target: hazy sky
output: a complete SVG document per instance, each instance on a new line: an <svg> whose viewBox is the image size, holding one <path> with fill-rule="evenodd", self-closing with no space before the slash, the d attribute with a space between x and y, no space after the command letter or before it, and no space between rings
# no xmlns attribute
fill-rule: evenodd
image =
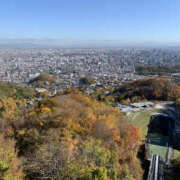
<svg viewBox="0 0 180 180"><path fill-rule="evenodd" d="M134 41L142 42L142 41L175 42L180 42L180 0L0 0L0 38L52 38L75 39L98 40L111 40Z"/></svg>

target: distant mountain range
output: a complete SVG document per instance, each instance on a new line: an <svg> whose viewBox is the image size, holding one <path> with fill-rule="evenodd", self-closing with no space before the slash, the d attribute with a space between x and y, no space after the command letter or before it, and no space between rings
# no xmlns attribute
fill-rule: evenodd
<svg viewBox="0 0 180 180"><path fill-rule="evenodd" d="M127 40L93 40L89 40L69 39L65 39L45 38L36 38L38 39L28 38L24 39L12 38L7 39L5 38L1 38L0 41L0 47L11 48L21 48L26 47L24 48L43 47L66 47L71 48L77 47L82 48L82 47L86 48L91 47L135 47L156 47L179 46L180 44L180 43L171 43L151 42L138 42Z"/></svg>

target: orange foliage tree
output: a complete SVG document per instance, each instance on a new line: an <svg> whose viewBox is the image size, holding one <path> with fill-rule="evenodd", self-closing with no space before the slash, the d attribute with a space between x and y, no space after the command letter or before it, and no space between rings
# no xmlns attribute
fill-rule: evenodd
<svg viewBox="0 0 180 180"><path fill-rule="evenodd" d="M137 128L129 124L125 116L118 109L108 106L93 99L76 90L73 90L61 95L46 99L36 105L31 109L22 113L19 120L12 123L15 138L17 142L16 146L19 150L19 155L24 156L27 160L24 168L27 176L32 179L38 177L44 177L60 179L72 178L85 180L96 179L122 179L126 177L133 179L140 179L142 171L141 170L140 165L136 159L136 155L140 138Z"/></svg>

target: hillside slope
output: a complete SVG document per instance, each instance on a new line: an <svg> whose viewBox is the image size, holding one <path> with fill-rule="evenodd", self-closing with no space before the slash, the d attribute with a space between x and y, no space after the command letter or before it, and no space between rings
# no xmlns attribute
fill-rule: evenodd
<svg viewBox="0 0 180 180"><path fill-rule="evenodd" d="M13 132L9 135L15 138L17 147L19 151L19 155L26 159L23 167L27 178L30 179L42 179L46 177L50 179L76 179L87 180L100 179L104 180L117 179L122 179L127 178L133 180L141 179L142 173L139 161L136 158L139 143L141 139L137 129L133 126L129 124L125 116L117 109L107 106L103 103L100 103L79 92L75 91L67 94L45 99L37 104L31 109L21 112L18 119L11 121L9 128Z"/></svg>
<svg viewBox="0 0 180 180"><path fill-rule="evenodd" d="M127 103L139 101L144 100L153 100L172 101L176 101L180 96L180 86L168 80L160 78L150 78L148 79L144 79L131 82L123 85L113 91L110 95L113 96L116 102Z"/></svg>
<svg viewBox="0 0 180 180"><path fill-rule="evenodd" d="M56 82L56 77L52 75L50 75L46 73L41 73L40 75L34 78L29 81L29 85L33 86L34 87L43 87L48 84L51 84Z"/></svg>

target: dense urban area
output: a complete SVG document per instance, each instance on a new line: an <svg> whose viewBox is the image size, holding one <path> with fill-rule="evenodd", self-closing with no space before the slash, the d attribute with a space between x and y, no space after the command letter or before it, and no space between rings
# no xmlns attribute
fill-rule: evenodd
<svg viewBox="0 0 180 180"><path fill-rule="evenodd" d="M132 74L134 71L134 62L131 61L135 53L134 51L126 50L116 50L117 54L113 53L113 50L99 49L98 50L94 49L5 49L7 50L1 49L0 53L1 57L1 79L4 81L8 81L18 83L23 83L27 82L32 78L36 76L41 72L54 73L59 77L60 83L68 83L66 85L77 86L77 80L82 76L91 76L94 78L107 80L123 78L132 78ZM123 75L127 73L127 75Z"/></svg>
<svg viewBox="0 0 180 180"><path fill-rule="evenodd" d="M0 177L10 180L30 180L53 179L62 180L67 179L96 180L143 180L152 180L156 176L161 180L178 180L180 165L180 109L180 53L179 48L169 48L0 48L0 140L2 147L0 147Z"/></svg>
<svg viewBox="0 0 180 180"><path fill-rule="evenodd" d="M101 48L95 49L91 48L81 49L59 49L54 48L50 49L46 48L37 48L39 49L31 48L24 49L22 48L17 49L9 48L11 49L0 48L0 80L2 81L11 82L19 84L27 84L29 80L35 78L41 73L47 73L56 75L57 79L56 84L59 88L72 87L78 87L79 83L79 79L82 77L90 77L96 80L96 85L102 86L115 86L122 82L130 80L135 80L145 77L135 74L135 66L140 65L150 65L165 66L171 64L171 66L175 66L180 65L180 54L177 48L167 49L152 49L144 48L146 49L130 48L113 48L115 49L107 48L105 49Z"/></svg>

